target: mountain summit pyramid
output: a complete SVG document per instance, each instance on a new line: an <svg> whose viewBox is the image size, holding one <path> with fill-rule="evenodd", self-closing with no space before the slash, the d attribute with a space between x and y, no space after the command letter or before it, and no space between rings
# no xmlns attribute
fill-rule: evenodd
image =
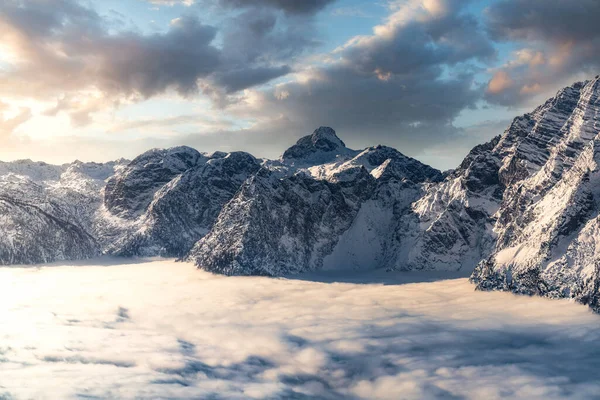
<svg viewBox="0 0 600 400"><path fill-rule="evenodd" d="M332 128L322 126L315 130L312 135L305 136L299 139L297 143L285 151L281 159L285 163L305 165L311 165L320 164L334 160L338 157L347 156L358 153L347 148L344 142L340 139Z"/></svg>

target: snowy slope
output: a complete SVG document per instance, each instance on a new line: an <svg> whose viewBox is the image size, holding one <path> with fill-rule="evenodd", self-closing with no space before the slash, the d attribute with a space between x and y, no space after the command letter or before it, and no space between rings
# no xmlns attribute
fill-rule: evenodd
<svg viewBox="0 0 600 400"><path fill-rule="evenodd" d="M66 170L67 166L65 165L52 165L42 162L35 162L31 160L19 160L11 162L4 162L0 161L0 176L3 176L11 174L26 177L31 180L36 182L45 181L55 181L59 180L62 173Z"/></svg>
<svg viewBox="0 0 600 400"><path fill-rule="evenodd" d="M394 174L399 177L408 179L414 182L434 181L438 181L442 179L442 174L437 170L403 154L397 150L386 146L378 145L364 150L346 157L340 157L335 161L316 165L306 168L307 172L316 179L326 180L330 180L337 174L346 169L350 169L362 166L375 177L378 178L385 169L390 174L394 168Z"/></svg>

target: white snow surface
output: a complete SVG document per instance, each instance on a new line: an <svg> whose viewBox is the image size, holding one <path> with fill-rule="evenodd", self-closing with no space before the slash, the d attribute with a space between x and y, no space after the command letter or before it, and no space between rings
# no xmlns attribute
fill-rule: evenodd
<svg viewBox="0 0 600 400"><path fill-rule="evenodd" d="M161 259L122 263L117 259L100 259L77 264L0 268L0 399L72 399L79 398L112 399L207 399L290 399L411 399L456 398L479 399L519 398L524 399L596 399L600 390L597 373L600 368L600 316L573 302L492 292L476 292L466 279L454 273L410 272L322 273L275 279L262 277L224 277L197 270L190 264Z"/></svg>

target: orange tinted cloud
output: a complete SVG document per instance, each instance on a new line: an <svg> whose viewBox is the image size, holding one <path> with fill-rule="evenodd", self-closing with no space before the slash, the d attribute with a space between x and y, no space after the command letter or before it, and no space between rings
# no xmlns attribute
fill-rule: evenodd
<svg viewBox="0 0 600 400"><path fill-rule="evenodd" d="M490 81L489 80L487 91L493 94L499 93L508 89L512 86L514 82L510 77L506 71L502 70L496 72Z"/></svg>
<svg viewBox="0 0 600 400"><path fill-rule="evenodd" d="M521 94L526 95L534 94L539 93L542 89L541 85L538 83L534 83L532 84L526 85L521 88L520 91Z"/></svg>

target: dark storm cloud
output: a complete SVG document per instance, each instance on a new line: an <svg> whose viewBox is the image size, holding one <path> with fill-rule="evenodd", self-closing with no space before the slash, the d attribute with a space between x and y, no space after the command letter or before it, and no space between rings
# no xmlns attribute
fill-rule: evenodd
<svg viewBox="0 0 600 400"><path fill-rule="evenodd" d="M557 0L553 1L539 0L501 0L491 5L485 13L489 31L493 39L499 41L515 41L523 46L506 65L496 71L488 87L486 99L491 102L511 106L520 104L535 96L549 96L561 86L569 84L583 76L589 77L597 74L600 68L600 3L596 0Z"/></svg>
<svg viewBox="0 0 600 400"><path fill-rule="evenodd" d="M302 22L295 20L290 21L273 11L261 8L250 8L227 20L223 25L221 61L227 68L216 72L210 81L212 85L223 90L227 95L271 80L291 72L291 67L287 64L306 49L313 46L317 43L311 36L312 20L303 18Z"/></svg>
<svg viewBox="0 0 600 400"><path fill-rule="evenodd" d="M357 67L366 72L377 70L396 75L409 74L424 68L437 67L444 64L451 65L464 61L475 59L485 60L490 58L496 53L488 39L483 35L475 18L471 15L459 14L456 10L443 16L433 17L427 21L415 20L386 27L385 34L359 40L346 48L341 54Z"/></svg>
<svg viewBox="0 0 600 400"><path fill-rule="evenodd" d="M337 0L217 0L223 5L227 7L245 8L248 7L268 7L284 11L285 12L291 14L305 15L314 14Z"/></svg>
<svg viewBox="0 0 600 400"><path fill-rule="evenodd" d="M568 40L586 41L599 34L598 18L600 17L600 3L596 0L555 0L551 1L543 0L502 0L492 5L488 10L487 14L490 31L495 39L530 40L549 40L558 42Z"/></svg>
<svg viewBox="0 0 600 400"><path fill-rule="evenodd" d="M296 119L310 121L314 124L324 124L328 122L346 131L350 130L357 134L368 132L389 132L394 135L410 124L414 125L451 122L458 112L474 103L479 97L479 92L472 90L472 76L468 75L459 76L453 79L440 80L436 70L415 73L409 77L391 77L383 79L373 74L363 74L342 66L335 68L329 68L316 72L308 83L292 83L281 86L273 93L265 97L265 103L277 115L286 111Z"/></svg>
<svg viewBox="0 0 600 400"><path fill-rule="evenodd" d="M91 49L86 48L85 43L79 46L79 55L89 51L89 55L102 54L99 84L110 91L138 92L147 97L163 92L171 86L184 95L197 91L197 80L210 74L219 68L219 51L210 44L215 37L216 29L202 24L194 17L184 17L173 21L168 33L143 36L135 34L124 34L99 41L96 47Z"/></svg>
<svg viewBox="0 0 600 400"><path fill-rule="evenodd" d="M246 10L238 15L227 20L223 29L223 57L229 66L233 64L237 66L246 65L251 62L265 63L277 61L289 60L300 54L306 49L320 43L314 37L315 30L311 19L302 18L301 20L284 18L272 11L258 8Z"/></svg>
<svg viewBox="0 0 600 400"><path fill-rule="evenodd" d="M282 11L289 15L307 16L315 14L338 0L147 0L152 4L166 6L183 5L190 6L196 4L203 6L215 4L227 9L271 8L270 9Z"/></svg>
<svg viewBox="0 0 600 400"><path fill-rule="evenodd" d="M232 93L249 87L268 82L275 78L288 74L292 69L288 66L282 66L280 67L261 67L228 71L223 73L217 73L215 81L217 82L218 86L223 87L227 93Z"/></svg>
<svg viewBox="0 0 600 400"><path fill-rule="evenodd" d="M316 46L320 43L316 36L317 31L312 16L306 15L291 17L276 10L265 6L250 7L251 3L245 3L247 7L240 12L225 19L221 28L222 38L221 62L228 67L218 71L206 82L213 94L217 92L218 104L228 104L227 95L271 80L290 73L292 69L289 64L294 62L297 58Z"/></svg>

